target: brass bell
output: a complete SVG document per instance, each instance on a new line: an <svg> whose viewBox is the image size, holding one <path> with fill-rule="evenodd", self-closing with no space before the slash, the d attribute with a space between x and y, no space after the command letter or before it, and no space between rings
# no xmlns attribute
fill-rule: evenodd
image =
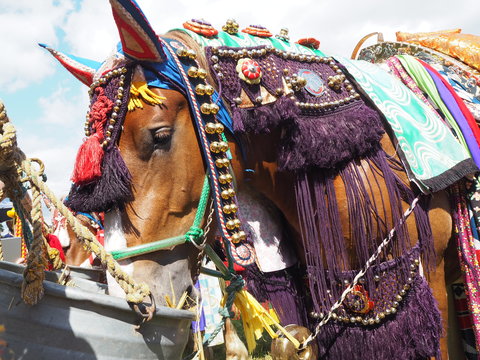
<svg viewBox="0 0 480 360"><path fill-rule="evenodd" d="M187 72L189 77L196 78L198 75L198 71L199 69L197 67L193 66L189 68Z"/></svg>
<svg viewBox="0 0 480 360"><path fill-rule="evenodd" d="M231 211L231 206L232 205L228 204L224 206L223 207L223 211L225 214L229 214L233 211Z"/></svg>
<svg viewBox="0 0 480 360"><path fill-rule="evenodd" d="M213 87L214 86L209 85L205 85L205 93L210 96L213 95L213 94L215 90Z"/></svg>
<svg viewBox="0 0 480 360"><path fill-rule="evenodd" d="M234 220L229 220L226 222L226 226L228 230L234 230L236 226L235 225Z"/></svg>
<svg viewBox="0 0 480 360"><path fill-rule="evenodd" d="M240 241L245 241L246 239L246 233L243 231L239 231L238 235L239 234Z"/></svg>
<svg viewBox="0 0 480 360"><path fill-rule="evenodd" d="M227 200L231 197L228 188L227 190L223 190L221 193L222 200L223 199Z"/></svg>
<svg viewBox="0 0 480 360"><path fill-rule="evenodd" d="M230 212L232 213L236 213L238 209L238 206L237 205L233 203L233 204L230 205Z"/></svg>
<svg viewBox="0 0 480 360"><path fill-rule="evenodd" d="M195 90L196 94L201 96L206 94L206 90L205 85L201 84L198 84L195 88Z"/></svg>
<svg viewBox="0 0 480 360"><path fill-rule="evenodd" d="M232 242L235 243L241 242L239 241L241 240L240 237L239 233L234 233L231 238L232 238Z"/></svg>
<svg viewBox="0 0 480 360"><path fill-rule="evenodd" d="M277 333L278 337L272 340L271 347L271 354L273 360L314 360L318 358L318 346L315 341L311 341L305 349L298 351L292 343L279 331ZM311 333L307 328L295 324L291 324L284 327L286 331L287 331L296 339L301 343L308 338Z"/></svg>
<svg viewBox="0 0 480 360"><path fill-rule="evenodd" d="M234 197L236 194L234 189L230 188L229 190L228 188L228 192L230 197Z"/></svg>
<svg viewBox="0 0 480 360"><path fill-rule="evenodd" d="M201 79L205 79L207 76L207 71L205 69L201 68L199 68L197 72L197 77L199 77Z"/></svg>
<svg viewBox="0 0 480 360"><path fill-rule="evenodd" d="M238 227L236 228L240 227L241 223L239 219L235 219L233 220L235 224L235 227Z"/></svg>
<svg viewBox="0 0 480 360"><path fill-rule="evenodd" d="M214 103L213 103L211 104L210 105L210 113L214 115L218 113L219 109L220 109L218 105Z"/></svg>
<svg viewBox="0 0 480 360"><path fill-rule="evenodd" d="M231 175L229 174L223 174L219 176L219 182L222 184L226 184L232 182L233 179Z"/></svg>
<svg viewBox="0 0 480 360"><path fill-rule="evenodd" d="M216 124L214 123L208 122L210 123L207 123L205 127L205 131L209 134L212 134L216 133Z"/></svg>
<svg viewBox="0 0 480 360"><path fill-rule="evenodd" d="M225 152L228 151L229 147L228 143L224 141L220 141L222 142L219 142L219 149L221 152Z"/></svg>
<svg viewBox="0 0 480 360"><path fill-rule="evenodd" d="M206 115L209 115L211 112L211 104L207 103L203 103L200 108L201 112Z"/></svg>
<svg viewBox="0 0 480 360"><path fill-rule="evenodd" d="M223 124L219 123L216 123L215 126L215 132L219 134L223 133L224 132L224 128Z"/></svg>
<svg viewBox="0 0 480 360"><path fill-rule="evenodd" d="M224 158L220 158L215 161L216 166L219 168L228 167L230 162L229 161L228 159Z"/></svg>
<svg viewBox="0 0 480 360"><path fill-rule="evenodd" d="M185 47L181 47L177 49L177 52L176 52L179 57L183 57L187 56L187 49Z"/></svg>
<svg viewBox="0 0 480 360"><path fill-rule="evenodd" d="M215 141L210 144L210 149L213 153L217 153L221 152L220 147L220 143Z"/></svg>
<svg viewBox="0 0 480 360"><path fill-rule="evenodd" d="M188 49L185 56L187 56L191 59L194 60L196 57L197 56L195 51L192 49Z"/></svg>

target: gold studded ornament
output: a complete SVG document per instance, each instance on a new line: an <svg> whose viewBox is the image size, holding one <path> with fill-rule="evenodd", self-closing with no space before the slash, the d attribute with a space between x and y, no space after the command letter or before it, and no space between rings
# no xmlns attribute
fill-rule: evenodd
<svg viewBox="0 0 480 360"><path fill-rule="evenodd" d="M239 26L237 22L233 19L228 19L230 20L227 20L226 24L222 26L222 30L226 32L231 35L237 34L239 30Z"/></svg>

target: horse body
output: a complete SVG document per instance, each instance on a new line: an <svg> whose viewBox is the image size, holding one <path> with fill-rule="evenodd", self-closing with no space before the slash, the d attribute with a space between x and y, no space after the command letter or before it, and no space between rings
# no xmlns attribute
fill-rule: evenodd
<svg viewBox="0 0 480 360"><path fill-rule="evenodd" d="M127 112L122 127L118 145L122 157L131 175L132 197L123 207L106 215L106 248L112 250L144 244L187 233L194 221L208 167L201 153L200 140L187 99L180 91L151 87L151 92L164 99L161 104L143 104L143 108ZM278 170L276 150L283 135L281 130L275 129L265 134L249 135L242 150L231 134L227 134L230 152L234 156L230 161L235 177L236 191L241 192L245 187L253 188L275 204L285 219L285 226L295 245L300 263L307 264L307 243L303 240L305 231L300 214L295 189L298 173ZM193 281L199 272L198 249L188 244L183 244L170 249L138 256L131 260L122 260L137 281L146 281L158 303L165 303L165 295L178 300L185 291L194 299ZM368 198L368 209L374 211L372 225L364 230L371 237L366 247L373 252L391 229L395 227L399 217L388 204L397 200L389 198L388 186L378 168L364 159L357 158L348 165L357 176L354 181L360 184ZM442 312L446 320L446 305L443 258L452 232L452 223L449 210L449 201L445 194L437 194L431 199L429 216L436 254L433 264L436 271L430 273L429 279ZM319 245L320 253L315 255L328 263L328 256L336 257L341 265L340 271L353 271L362 268L365 263L359 259L358 229L352 227L351 199L344 179L339 172L332 182L335 202L341 227L341 237L345 244L334 245L347 249L347 259L341 259L341 254L328 254L323 244ZM201 48L186 34L175 32L166 35L177 40L196 53L198 64L206 69L207 63ZM405 230L409 235L408 249L399 249L410 251L420 239L416 221L412 215L407 221ZM395 158L395 146L386 134L382 141L383 150L391 159ZM390 165L397 183L409 184L405 172L397 166ZM382 255L382 261L387 262L402 255L394 245ZM142 71L137 66L131 82L142 80ZM403 199L397 212L408 208L411 200ZM206 241L212 241L215 233L213 228ZM446 357L446 345L442 340L442 354ZM115 223L115 232L107 226ZM211 76L207 75L208 83L213 84ZM319 194L318 198L326 197L326 194Z"/></svg>
<svg viewBox="0 0 480 360"><path fill-rule="evenodd" d="M157 94L167 98L162 106L146 106L127 115L119 147L132 176L134 187L134 200L128 204L121 216L123 223L127 247L185 233L193 222L205 173L205 167L198 144L198 140L185 98L177 92L160 89L151 89ZM229 143L233 155L232 164L239 193L244 186L252 187L274 203L284 216L288 233L292 236L300 262L304 263L304 245L301 238L301 221L298 214L294 188L295 174L278 170L275 153L281 135L279 130L266 134L249 137L246 156L242 156L240 148L231 137ZM133 264L133 274L136 279L147 282L159 301L163 302L162 295L172 293L178 299L184 291L190 292L192 288L191 280L197 274L196 249L183 245L172 251L163 251L138 257ZM452 225L447 194L438 194L431 199L430 218L437 257L435 261L436 268L429 278L441 310L446 320L446 295L443 267L443 255L451 235ZM356 166L362 169L365 182L371 184L369 191L379 214L383 214L383 228L374 230L381 237L371 240L377 245L394 225L386 194L386 185L360 162ZM334 181L344 240L348 250L351 269L360 269L364 264L358 262L356 246L351 233L347 198L343 181L338 175ZM411 235L411 247L417 242L417 230L413 217L407 220L408 231ZM387 154L395 155L395 148L386 134L381 143ZM405 172L397 170L396 174L403 182L408 182ZM442 340L442 352L446 353L446 346ZM194 48L193 40L186 44ZM405 210L409 204L404 202L402 206Z"/></svg>

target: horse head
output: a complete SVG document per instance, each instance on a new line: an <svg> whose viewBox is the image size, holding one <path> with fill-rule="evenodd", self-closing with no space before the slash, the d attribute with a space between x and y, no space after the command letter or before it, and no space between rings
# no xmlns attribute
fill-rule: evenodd
<svg viewBox="0 0 480 360"><path fill-rule="evenodd" d="M95 63L72 57L46 47L65 67L90 88L91 105L87 117L85 128L87 138L79 150L72 179L74 183L66 202L73 210L82 212L105 211L105 242L107 250L116 251L179 236L188 237L196 216L207 172L200 146L199 134L196 130L191 114L192 109L186 95L189 90L182 82L179 69L172 58L176 56L165 40L156 36L147 20L134 1L111 1L112 11L122 40L117 52L102 63ZM165 303L165 295L169 295L170 299L179 299L185 291L193 297L193 279L198 275L199 267L197 258L199 249L186 243L162 250L148 253L119 261L138 281L146 281L158 303ZM201 228L204 221L198 222L197 228ZM111 286L110 291L115 294L115 287Z"/></svg>

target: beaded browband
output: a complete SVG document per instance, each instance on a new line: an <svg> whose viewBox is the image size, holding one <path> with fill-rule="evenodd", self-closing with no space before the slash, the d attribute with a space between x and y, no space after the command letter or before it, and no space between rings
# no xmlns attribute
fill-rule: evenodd
<svg viewBox="0 0 480 360"><path fill-rule="evenodd" d="M241 223L236 214L238 210L233 183L233 172L230 165L231 156L226 138L224 134L225 127L218 119L220 113L225 117L226 110L222 101L218 100L218 95L211 84L207 83L207 70L201 68L196 60L196 55L192 49L188 49L178 41L169 39L161 39L169 62L174 63L177 67L182 79L182 87L189 102L195 126L199 136L201 148L206 161L208 174L218 222L222 235L227 241L227 251L231 252L235 261L239 264L246 266L254 262L254 251L252 246L246 243L246 234L241 228Z"/></svg>

